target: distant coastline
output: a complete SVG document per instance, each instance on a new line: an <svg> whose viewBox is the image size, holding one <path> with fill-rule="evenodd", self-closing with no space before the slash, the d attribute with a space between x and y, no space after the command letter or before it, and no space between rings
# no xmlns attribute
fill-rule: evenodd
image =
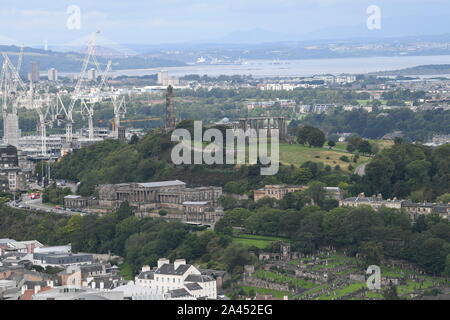
<svg viewBox="0 0 450 320"><path fill-rule="evenodd" d="M317 59L293 60L280 60L283 64L274 64L272 60L246 60L246 64L238 65L193 65L174 67L163 67L173 76L179 77L190 74L206 75L210 76L229 75L251 75L256 78L267 77L303 77L326 74L373 74L394 72L390 70L397 70L412 69L418 66L431 65L444 65L450 61L450 56L439 55L437 56L407 56L385 57L355 58ZM140 76L157 73L161 68L150 68L148 69L134 69L114 70L114 76L126 75L129 76ZM439 71L439 68L431 68L427 69L430 73L421 73L421 75L427 75L431 76L435 75L450 74L450 65L447 65L449 69Z"/></svg>
<svg viewBox="0 0 450 320"><path fill-rule="evenodd" d="M422 65L403 69L387 71L383 71L371 73L371 74L381 76L406 76L429 75L450 75L450 64L432 64L430 65Z"/></svg>

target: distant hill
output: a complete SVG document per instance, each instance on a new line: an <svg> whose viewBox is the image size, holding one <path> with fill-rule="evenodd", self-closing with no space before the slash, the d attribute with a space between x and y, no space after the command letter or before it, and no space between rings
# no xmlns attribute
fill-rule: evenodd
<svg viewBox="0 0 450 320"><path fill-rule="evenodd" d="M26 75L30 70L31 62L35 61L39 63L40 69L42 71L52 68L56 68L60 72L79 72L85 55L77 52L57 52L57 51L37 49L26 47L24 51L21 74ZM113 62L112 70L135 69L142 69L162 67L182 66L186 63L179 61L170 59L155 57L129 56L124 57L118 57L110 58ZM16 65L20 48L16 46L10 46L0 45L0 52L4 52L8 54L12 62ZM103 67L107 65L108 58L104 57L98 57L98 61ZM4 61L0 55L0 62Z"/></svg>
<svg viewBox="0 0 450 320"><path fill-rule="evenodd" d="M408 68L398 70L386 71L377 72L371 73L373 75L392 76L396 76L419 75L435 75L450 74L450 64L441 64L437 65L424 65Z"/></svg>

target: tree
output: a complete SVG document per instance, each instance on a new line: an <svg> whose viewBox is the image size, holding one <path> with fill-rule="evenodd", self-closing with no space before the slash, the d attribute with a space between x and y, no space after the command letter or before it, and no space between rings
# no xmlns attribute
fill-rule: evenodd
<svg viewBox="0 0 450 320"><path fill-rule="evenodd" d="M229 272L237 272L237 270L243 270L244 265L252 264L255 260L253 256L247 251L246 247L240 244L232 244L226 248L224 252L222 257L222 261L226 266L226 267ZM242 267L238 268L235 267Z"/></svg>
<svg viewBox="0 0 450 320"><path fill-rule="evenodd" d="M335 199L325 199L321 207L324 210L329 211L335 208L339 207L339 201Z"/></svg>
<svg viewBox="0 0 450 320"><path fill-rule="evenodd" d="M379 153L380 149L379 145L376 143L372 143L371 146L371 151L370 153L375 155Z"/></svg>
<svg viewBox="0 0 450 320"><path fill-rule="evenodd" d="M397 292L397 288L396 286L391 284L387 288L383 290L383 296L385 300L400 300L400 299Z"/></svg>
<svg viewBox="0 0 450 320"><path fill-rule="evenodd" d="M323 147L324 144L326 140L325 135L322 131L316 128L314 128L311 133L310 132L308 143L311 145L309 146L319 147Z"/></svg>
<svg viewBox="0 0 450 320"><path fill-rule="evenodd" d="M116 213L116 214L119 220L123 220L133 215L133 213L132 209L129 204L128 201L125 201L121 203L119 208Z"/></svg>
<svg viewBox="0 0 450 320"><path fill-rule="evenodd" d="M357 149L359 146L363 141L363 140L360 136L356 134L353 134L347 138L348 143L352 145Z"/></svg>
<svg viewBox="0 0 450 320"><path fill-rule="evenodd" d="M235 208L237 205L237 200L234 198L230 196L228 196L222 195L219 199L220 204L222 205L225 210L229 210Z"/></svg>
<svg viewBox="0 0 450 320"><path fill-rule="evenodd" d="M326 197L325 184L321 182L316 181L312 181L309 185L307 190L305 190L305 194L309 196L313 201L316 205L322 206L324 201Z"/></svg>
<svg viewBox="0 0 450 320"><path fill-rule="evenodd" d="M312 179L312 173L310 169L306 168L299 168L295 170L293 174L293 181L295 184L299 184L299 185L307 183Z"/></svg>
<svg viewBox="0 0 450 320"><path fill-rule="evenodd" d="M361 142L360 142L358 146L357 145L357 150L362 153L365 154L370 154L372 150L372 147L369 141L365 140Z"/></svg>
<svg viewBox="0 0 450 320"><path fill-rule="evenodd" d="M446 248L448 244L445 240L424 235L426 233L421 233L419 237L414 241L412 247L414 260L427 272L435 275L439 275L444 272L446 265L446 258L448 254Z"/></svg>
<svg viewBox="0 0 450 320"><path fill-rule="evenodd" d="M366 178L368 181L368 183L371 187L373 193L382 193L384 197L389 197L391 193L391 179L395 169L395 165L391 159L387 157L379 157L381 158L376 158L366 166Z"/></svg>
<svg viewBox="0 0 450 320"><path fill-rule="evenodd" d="M336 142L332 140L329 140L328 143L327 143L331 150L335 145L336 147Z"/></svg>
<svg viewBox="0 0 450 320"><path fill-rule="evenodd" d="M373 241L366 241L368 242L364 242L361 246L360 253L362 255L363 259L364 266L366 267L370 265L378 265L380 264L382 260L384 255L383 251L383 247L382 243Z"/></svg>
<svg viewBox="0 0 450 320"><path fill-rule="evenodd" d="M437 201L439 202L446 203L450 203L450 193L446 193L444 194L440 195L442 196L437 197Z"/></svg>
<svg viewBox="0 0 450 320"><path fill-rule="evenodd" d="M447 277L450 277L450 253L449 253L446 258L445 267L445 269L443 275Z"/></svg>
<svg viewBox="0 0 450 320"><path fill-rule="evenodd" d="M139 139L137 135L135 134L134 133L130 140L130 144L132 145L136 145L139 141Z"/></svg>
<svg viewBox="0 0 450 320"><path fill-rule="evenodd" d="M299 127L297 134L297 139L298 143L302 144L306 144L307 143L310 147L314 146L315 147L323 147L324 144L326 140L325 135L320 129L314 127L308 126L304 126L300 128Z"/></svg>
<svg viewBox="0 0 450 320"><path fill-rule="evenodd" d="M308 140L310 129L312 127L306 126L299 128L297 132L297 139L298 143L303 145L307 143L308 141Z"/></svg>

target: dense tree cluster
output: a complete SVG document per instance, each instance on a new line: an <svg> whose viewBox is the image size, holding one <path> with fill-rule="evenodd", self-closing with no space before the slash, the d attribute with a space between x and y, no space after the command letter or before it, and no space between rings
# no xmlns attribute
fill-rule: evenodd
<svg viewBox="0 0 450 320"><path fill-rule="evenodd" d="M171 259L184 258L191 262L196 261L208 268L214 268L225 269L232 272L242 272L243 265L254 261L254 256L245 248L240 245L232 244L230 238L210 231L177 222L167 222L161 219L141 218L135 217L127 203L123 203L117 212L103 216L89 215L85 216L75 215L70 217L48 213L28 212L10 208L4 205L0 207L0 234L5 237L21 240L35 239L47 245L57 245L71 243L74 252L111 253L124 257L126 263L130 268L131 275L138 271L144 264L155 265L160 257L167 257Z"/></svg>
<svg viewBox="0 0 450 320"><path fill-rule="evenodd" d="M300 144L307 144L311 147L323 147L324 144L326 140L325 138L325 134L319 129L309 126L303 126L297 129L297 139Z"/></svg>
<svg viewBox="0 0 450 320"><path fill-rule="evenodd" d="M266 177L260 175L260 165L243 166L237 167L230 165L173 165L170 159L170 153L173 145L168 135L157 133L151 133L132 144L111 140L107 140L76 151L66 156L52 166L52 177L81 182L77 192L82 195L95 195L95 186L102 183L113 183L155 181L178 179L195 186L204 186L206 180L209 185L222 186L227 192L243 194L268 184L284 183L291 184L305 184L313 180L319 180L328 184L336 186L342 181L348 181L349 177L343 173L324 167L322 163L309 162L303 163L300 168L293 166L281 166L277 175Z"/></svg>
<svg viewBox="0 0 450 320"><path fill-rule="evenodd" d="M70 188L59 188L55 186L57 185L53 185L48 188L45 189L42 195L42 200L44 203L48 203L62 205L64 202L64 197L72 193Z"/></svg>
<svg viewBox="0 0 450 320"><path fill-rule="evenodd" d="M389 133L396 131L402 131L406 139L417 141L426 141L434 134L450 134L450 111L438 110L422 111L414 112L407 108L403 108L386 111L369 113L361 110L351 111L343 111L337 110L330 114L315 114L306 116L300 123L310 125L319 128L328 134L347 132L355 133L365 138L378 139ZM295 122L290 126L297 126L299 122Z"/></svg>
<svg viewBox="0 0 450 320"><path fill-rule="evenodd" d="M434 148L418 145L403 143L394 145L392 148L382 150L366 167L366 175L355 183L353 187L369 195L381 193L386 198L394 197L403 198L408 197L415 201L434 200L439 196L450 192L450 145L448 144Z"/></svg>
<svg viewBox="0 0 450 320"><path fill-rule="evenodd" d="M416 263L430 274L438 275L445 274L450 270L450 222L442 219L436 215L422 216L416 224L412 224L408 216L395 209L381 208L378 212L369 207L347 208L336 208L329 211L322 210L315 206L307 206L300 210L290 209L286 210L264 206L259 208L251 210L243 208L236 208L225 213L225 217L217 224L216 231L222 234L230 234L233 227L240 227L251 233L261 235L287 237L291 242L294 250L305 252L313 252L322 246L333 246L340 249L344 249L351 255L359 254L366 265L377 264L384 258L404 259Z"/></svg>

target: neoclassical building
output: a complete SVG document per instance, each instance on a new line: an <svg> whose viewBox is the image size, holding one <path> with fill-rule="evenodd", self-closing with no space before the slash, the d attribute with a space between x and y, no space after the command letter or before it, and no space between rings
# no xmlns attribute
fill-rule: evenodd
<svg viewBox="0 0 450 320"><path fill-rule="evenodd" d="M138 183L107 184L98 186L99 202L99 206L103 208L116 209L123 201L128 201L131 206L135 207L139 211L149 211L162 208L183 212L187 221L192 219L200 221L207 220L209 222L215 222L214 212L219 206L219 199L222 195L222 187L206 187L188 188L184 182L177 180L173 181L169 181Z"/></svg>

